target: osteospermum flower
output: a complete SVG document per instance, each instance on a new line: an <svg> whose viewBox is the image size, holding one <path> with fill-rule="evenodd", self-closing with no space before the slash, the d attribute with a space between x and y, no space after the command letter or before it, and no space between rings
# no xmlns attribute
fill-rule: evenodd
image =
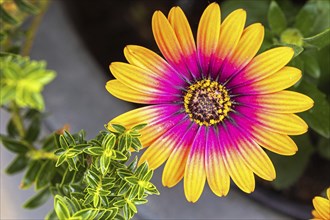
<svg viewBox="0 0 330 220"><path fill-rule="evenodd" d="M307 124L293 113L304 111L312 107L313 101L305 95L290 91L281 91L296 83L301 78L301 71L295 68L285 66L295 54L290 47L281 47L269 50L255 57L263 41L264 29L260 23L253 24L245 28L246 12L241 9L234 11L221 23L220 6L216 3L212 3L206 8L199 22L196 43L184 12L178 7L172 8L167 18L159 11L155 12L152 19L152 29L157 44L165 59L144 47L136 46L127 46L123 51L129 63L115 62L110 65L110 69L116 79L108 82L106 88L114 96L127 101L150 105L123 114L112 120L109 125L114 123L129 127L145 122L149 125L141 131L141 141L144 146L149 146L142 156L140 162L147 161L154 170L167 160L163 173L162 180L164 186L173 187L184 177L184 189L187 200L193 202L197 201L203 190L206 180L214 193L219 196L228 194L231 178L241 190L248 193L253 192L255 185L254 173L264 179L272 181L275 177L275 171L271 161L261 147L283 155L293 155L298 148L288 135L298 135L307 132Z"/></svg>
<svg viewBox="0 0 330 220"><path fill-rule="evenodd" d="M313 203L315 210L312 211L313 219L322 220L330 220L330 187L329 187L326 192L327 196L328 199L317 196L313 199Z"/></svg>

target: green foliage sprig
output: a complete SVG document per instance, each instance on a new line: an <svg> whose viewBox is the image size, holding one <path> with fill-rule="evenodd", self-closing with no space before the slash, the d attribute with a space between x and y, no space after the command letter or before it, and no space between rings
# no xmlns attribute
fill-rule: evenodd
<svg viewBox="0 0 330 220"><path fill-rule="evenodd" d="M46 62L42 61L33 61L26 57L17 56L9 55L4 55L0 57L1 70L0 71L0 84L1 88L0 99L0 105L2 106L7 104L10 102L15 100L15 102L20 108L28 107L39 110L44 110L44 101L41 93L45 85L52 81L56 75L54 71L48 70L46 68Z"/></svg>

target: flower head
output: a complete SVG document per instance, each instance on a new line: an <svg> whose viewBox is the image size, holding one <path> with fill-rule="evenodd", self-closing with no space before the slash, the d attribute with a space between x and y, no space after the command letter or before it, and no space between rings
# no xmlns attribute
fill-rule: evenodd
<svg viewBox="0 0 330 220"><path fill-rule="evenodd" d="M162 181L164 186L173 187L184 177L184 189L187 200L194 202L198 200L207 181L212 191L219 196L228 194L231 178L239 188L248 193L253 192L255 185L254 173L265 180L274 180L275 171L272 163L261 147L283 155L293 155L298 148L288 135L298 135L307 132L307 124L293 113L304 111L312 107L313 101L307 96L291 91L281 91L297 83L301 76L301 71L295 68L285 66L291 59L294 53L292 49L287 47L274 48L256 56L264 38L264 28L260 23L253 24L245 28L246 12L240 8L233 12L221 23L220 6L216 3L212 3L206 8L199 22L196 43L184 12L178 7L171 8L167 19L161 11L155 11L152 20L152 29L157 44L165 59L144 47L136 46L127 46L123 51L129 63L114 62L109 67L116 79L108 82L106 88L114 96L127 101L150 105L123 114L113 119L110 123L121 124L128 127L144 122L149 125L141 131L141 140L144 146L149 146L139 161L147 161L154 170L166 161Z"/></svg>
<svg viewBox="0 0 330 220"><path fill-rule="evenodd" d="M313 203L315 210L312 211L313 219L328 220L330 220L330 187L326 190L327 198L328 199L317 196L313 199Z"/></svg>

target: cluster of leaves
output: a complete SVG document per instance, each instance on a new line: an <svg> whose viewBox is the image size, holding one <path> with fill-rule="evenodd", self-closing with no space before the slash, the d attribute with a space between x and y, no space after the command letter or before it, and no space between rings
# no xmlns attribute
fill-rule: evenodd
<svg viewBox="0 0 330 220"><path fill-rule="evenodd" d="M4 54L3 56L0 56L1 69L0 72L0 85L1 89L0 98L0 105L3 106L14 100L19 107L29 107L34 109L43 110L44 108L44 102L43 98L41 94L43 87L54 79L56 75L54 71L48 70L46 68L46 62L42 61L35 61L31 60L27 57L24 57Z"/></svg>
<svg viewBox="0 0 330 220"><path fill-rule="evenodd" d="M76 135L72 135L67 132L57 138L56 141L59 148L54 152L58 157L56 164L56 170L62 167L63 172L61 182L53 185L52 191L55 197L54 211L47 217L51 219L56 214L59 219L131 219L137 211L137 205L143 204L147 202L146 197L152 194L159 194L158 190L150 181L154 171L149 169L146 162L137 167L137 157L130 161L131 154L130 150L134 148L137 150L143 148L138 138L140 136L139 131L146 125L138 125L129 130L119 125L114 125L115 131L102 131L92 140L86 141L84 137L84 132L80 132ZM135 143L131 140L134 139Z"/></svg>
<svg viewBox="0 0 330 220"><path fill-rule="evenodd" d="M0 39L1 51L14 52L19 50L18 44L19 45L16 41L21 41L24 33L20 28L21 24L31 15L36 15L41 12L42 5L45 1L31 0L0 0L0 24L1 28L0 35Z"/></svg>
<svg viewBox="0 0 330 220"><path fill-rule="evenodd" d="M295 85L292 89L307 95L314 100L314 107L308 111L299 114L307 123L310 128L309 132L300 136L294 137L294 141L298 144L299 150L295 156L289 158L269 153L274 164L277 170L277 179L271 183L278 189L284 189L289 187L296 183L303 173L307 166L311 157L316 154L330 160L330 109L329 98L330 92L329 88L330 80L330 18L330 1L326 0L309 0L305 1L279 0L264 0L266 1L252 0L248 1L242 0L227 0L222 5L222 10L225 15L231 11L239 7L246 9L249 15L247 23L262 22L265 27L265 38L262 46L260 52L282 45L292 47L295 52L295 58L287 65L299 68L303 72L302 80Z"/></svg>
<svg viewBox="0 0 330 220"><path fill-rule="evenodd" d="M47 215L45 219L131 219L137 211L137 205L147 204L147 196L153 194L160 194L150 180L154 172L149 169L146 162L137 167L137 157L131 159L131 149L140 150L142 146L139 140L139 132L145 125L138 125L129 130L119 125L113 125L116 131L102 130L95 138L88 141L85 138L85 132L81 131L74 135L64 130L60 135L57 131L43 140L37 142L40 131L40 113L31 109L23 118L30 120L30 126L23 140L17 141L19 135L14 123L10 122L8 126L8 136L1 135L1 142L7 149L18 155L6 169L7 174L14 174L21 171L26 170L21 183L21 189L29 189L33 184L37 193L24 204L24 208L35 208L45 203L52 194L55 198L53 210Z"/></svg>

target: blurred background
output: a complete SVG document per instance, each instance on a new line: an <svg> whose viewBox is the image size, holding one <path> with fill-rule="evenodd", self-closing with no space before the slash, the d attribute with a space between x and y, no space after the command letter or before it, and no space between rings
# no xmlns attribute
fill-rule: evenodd
<svg viewBox="0 0 330 220"><path fill-rule="evenodd" d="M219 1L223 18L236 8L244 8L247 12L247 25L256 22L261 22L266 28L265 40L260 52L278 45L291 45L298 54L290 64L303 70L303 81L293 88L312 97L316 106L310 111L301 115L307 122L311 128L307 134L294 138L300 150L295 156L290 157L280 156L269 153L277 171L277 179L271 183L258 179L255 192L250 195L243 194L233 186L228 196L224 198L217 198L207 187L197 204L189 204L184 197L182 183L171 189L163 188L161 184L162 167L156 171L153 181L162 194L150 197L148 204L140 208L136 219L310 219L311 201L314 196L322 193L330 184L330 167L329 120L330 50L329 45L318 48L304 43L303 39L315 36L330 27L330 1L326 0L278 0L277 5L285 19L285 26L275 29L271 17L271 0L226 0ZM125 46L131 44L144 46L160 54L153 37L151 27L151 18L154 11L159 9L166 15L172 7L178 5L185 11L195 36L200 16L210 1L193 0L161 1L140 0L136 1L128 0L115 1L97 0L53 0L40 25L30 55L34 59L47 61L49 69L55 70L58 75L55 81L44 89L47 109L50 114L46 127L51 130L56 130L68 122L74 132L85 129L90 137L94 136L111 118L137 106L117 99L108 94L104 87L107 80L113 78L108 68L110 63L116 61L125 61L123 51ZM18 190L21 175L9 176L3 172L13 156L1 147L1 219L38 219L43 217L52 206L52 201L37 210L27 211L20 207L28 197L33 194L33 190L25 191ZM1 134L5 131L6 112L1 111ZM0 0L1 5L7 0Z"/></svg>

